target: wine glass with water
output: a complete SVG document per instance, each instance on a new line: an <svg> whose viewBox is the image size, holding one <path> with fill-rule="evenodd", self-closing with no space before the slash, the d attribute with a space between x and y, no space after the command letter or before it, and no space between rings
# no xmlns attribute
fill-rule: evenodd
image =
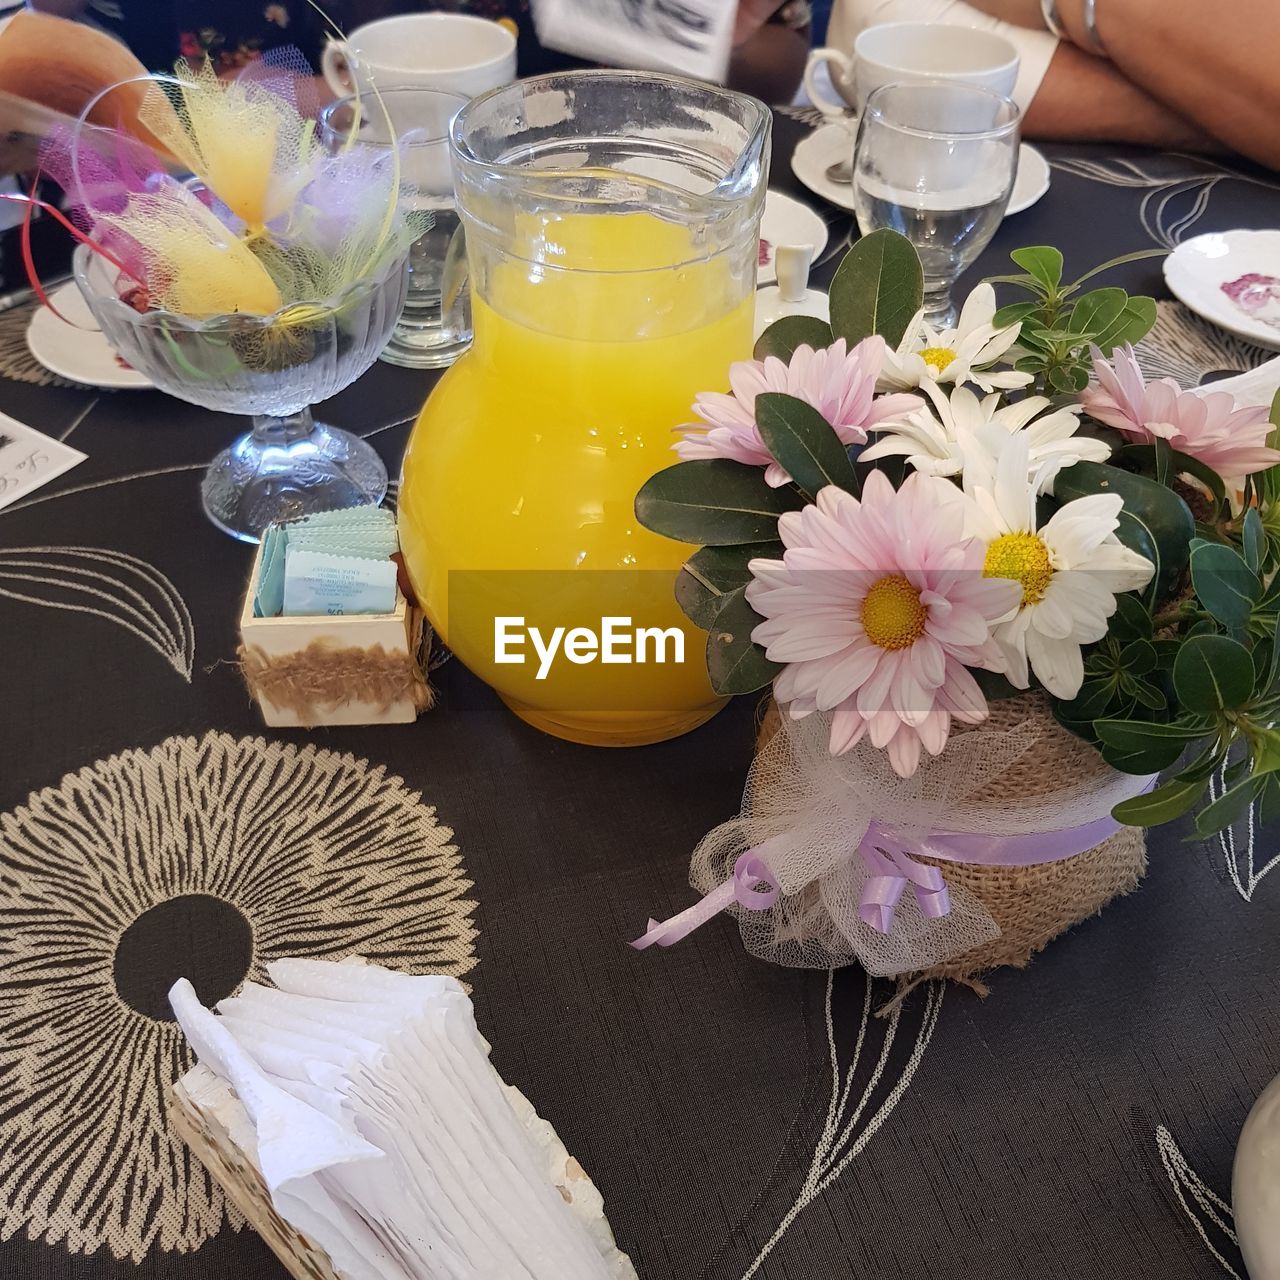
<svg viewBox="0 0 1280 1280"><path fill-rule="evenodd" d="M917 249L923 266L925 319L936 328L953 327L957 314L950 295L954 282L988 244L1004 216L1016 175L1019 144L1019 110L1012 101L984 88L956 81L887 84L870 95L860 122L856 144L853 183L856 216L862 234L887 226L907 237Z"/></svg>

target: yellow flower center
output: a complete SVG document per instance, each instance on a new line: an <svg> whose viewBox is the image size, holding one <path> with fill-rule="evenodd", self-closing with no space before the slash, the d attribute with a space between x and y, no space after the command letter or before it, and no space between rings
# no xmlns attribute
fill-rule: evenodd
<svg viewBox="0 0 1280 1280"><path fill-rule="evenodd" d="M888 650L898 650L911 646L923 635L928 615L927 608L921 604L919 591L902 575L894 575L881 578L871 586L862 603L861 622L867 636L875 645Z"/></svg>
<svg viewBox="0 0 1280 1280"><path fill-rule="evenodd" d="M1021 583L1023 590L1022 606L1034 604L1042 599L1053 574L1047 546L1037 535L1029 532L1003 534L988 546L984 563L984 576L1009 579Z"/></svg>
<svg viewBox="0 0 1280 1280"><path fill-rule="evenodd" d="M956 358L956 352L950 348L940 347L931 347L923 349L919 354L922 360L934 369L939 376Z"/></svg>

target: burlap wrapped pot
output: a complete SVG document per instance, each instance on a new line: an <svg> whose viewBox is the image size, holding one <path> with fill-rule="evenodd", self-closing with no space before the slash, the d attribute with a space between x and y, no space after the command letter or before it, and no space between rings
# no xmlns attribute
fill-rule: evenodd
<svg viewBox="0 0 1280 1280"><path fill-rule="evenodd" d="M1054 938L1097 913L1110 901L1135 889L1146 869L1145 837L1142 829L1123 827L1094 848L1064 860L1023 867L1006 867L920 858L942 869L951 890L966 889L975 896L998 926L1001 936L932 967L898 975L899 998L921 981L939 977L963 983L984 996L989 991L980 976L999 966L1022 968ZM990 719L979 728L1001 730L1032 721L1040 732L1033 746L979 790L980 797L995 807L1032 797L1051 798L1066 785L1076 787L1095 773L1100 781L1116 776L1096 750L1055 723L1045 698L1034 693L990 702ZM762 748L778 730L779 712L771 698L761 719L757 745ZM955 724L952 736L971 732L969 725ZM768 775L756 778L756 787L769 787Z"/></svg>

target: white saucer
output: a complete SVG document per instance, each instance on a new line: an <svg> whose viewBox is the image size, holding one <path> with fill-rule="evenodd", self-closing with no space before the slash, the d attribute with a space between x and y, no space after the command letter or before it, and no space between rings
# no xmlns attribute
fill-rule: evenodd
<svg viewBox="0 0 1280 1280"><path fill-rule="evenodd" d="M37 309L27 329L27 345L37 361L56 375L79 384L107 389L147 389L153 385L143 374L120 363L114 351L100 331L76 283L71 281L52 291L49 296L56 310L71 323L67 323L45 305Z"/></svg>
<svg viewBox="0 0 1280 1280"><path fill-rule="evenodd" d="M819 260L828 240L828 228L818 213L797 199L775 190L769 190L766 194L765 206L761 224L760 262L758 267L757 282L760 286L776 281L773 253L778 245L813 245L813 261Z"/></svg>
<svg viewBox="0 0 1280 1280"><path fill-rule="evenodd" d="M1254 230L1240 229L1199 235L1180 244L1163 263L1165 282L1180 301L1207 320L1249 341L1268 348L1280 350L1280 328L1250 316L1224 292L1222 286L1250 273L1280 279L1280 230Z"/></svg>
<svg viewBox="0 0 1280 1280"><path fill-rule="evenodd" d="M853 211L852 185L833 183L825 177L826 169L834 163L850 158L853 145L853 133L841 124L827 124L818 128L797 146L792 157L792 168L797 177L809 190L841 208ZM1018 171L1006 215L1019 213L1037 203L1050 187L1050 168L1043 154L1024 142L1020 147Z"/></svg>

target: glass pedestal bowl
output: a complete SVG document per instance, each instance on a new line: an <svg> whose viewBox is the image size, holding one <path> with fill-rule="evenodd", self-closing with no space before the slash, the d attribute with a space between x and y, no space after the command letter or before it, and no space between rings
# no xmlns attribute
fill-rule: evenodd
<svg viewBox="0 0 1280 1280"><path fill-rule="evenodd" d="M253 416L253 429L214 458L202 481L203 506L210 520L237 539L256 542L267 524L320 510L380 503L387 489L387 470L374 448L350 433L313 420L309 406L341 391L370 367L388 341L401 312L407 287L406 257L400 257L326 302L295 304L269 316L223 315L200 320L159 310L139 312L118 295L115 269L83 245L75 255L75 278L99 326L120 357L169 394L209 409Z"/></svg>

